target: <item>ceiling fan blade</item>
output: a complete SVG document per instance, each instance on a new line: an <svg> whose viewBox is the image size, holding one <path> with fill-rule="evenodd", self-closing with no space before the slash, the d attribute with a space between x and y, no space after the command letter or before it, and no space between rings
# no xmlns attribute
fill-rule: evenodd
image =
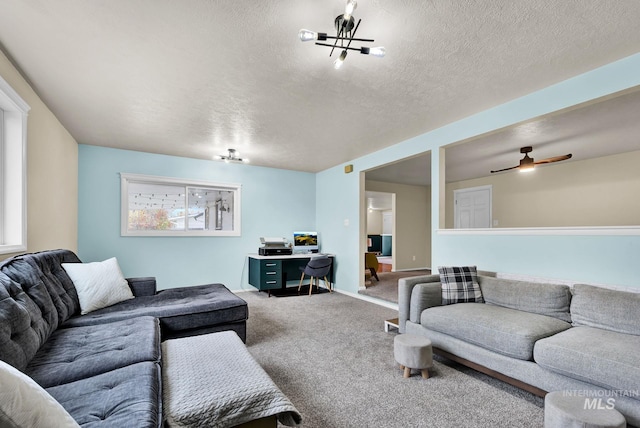
<svg viewBox="0 0 640 428"><path fill-rule="evenodd" d="M573 154L566 154L568 155L563 155L549 158L534 162L535 165L542 164L551 163L566 160L571 158Z"/></svg>
<svg viewBox="0 0 640 428"><path fill-rule="evenodd" d="M517 165L515 166L503 169L492 171L490 172L492 173L496 173L510 170L514 169L519 168L520 165Z"/></svg>

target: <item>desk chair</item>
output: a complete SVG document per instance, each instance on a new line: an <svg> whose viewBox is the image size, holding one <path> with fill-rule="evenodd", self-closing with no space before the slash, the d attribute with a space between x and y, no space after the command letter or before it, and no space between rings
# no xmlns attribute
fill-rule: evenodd
<svg viewBox="0 0 640 428"><path fill-rule="evenodd" d="M305 275L310 276L309 292L309 296L311 296L313 287L314 279L315 278L317 288L319 289L319 282L320 278L323 278L326 288L331 292L332 290L331 283L327 280L327 276L331 268L332 260L330 257L324 256L312 257L305 267L299 267L302 273L298 291L299 294L300 292Z"/></svg>

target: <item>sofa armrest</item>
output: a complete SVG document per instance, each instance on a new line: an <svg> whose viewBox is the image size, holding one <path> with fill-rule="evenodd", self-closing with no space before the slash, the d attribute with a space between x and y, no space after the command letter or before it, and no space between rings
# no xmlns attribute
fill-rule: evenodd
<svg viewBox="0 0 640 428"><path fill-rule="evenodd" d="M420 323L420 316L423 311L428 308L442 305L442 289L440 281L436 282L416 284L412 292L409 319L410 320L415 323Z"/></svg>
<svg viewBox="0 0 640 428"><path fill-rule="evenodd" d="M138 278L127 278L127 280L134 296L137 297L148 296L152 296L156 294L156 281L155 277L142 277Z"/></svg>
<svg viewBox="0 0 640 428"><path fill-rule="evenodd" d="M405 322L409 319L415 322L419 322L419 317L422 310L432 306L436 306L441 304L441 288L439 275L428 275L424 276L420 276L403 278L398 281L398 296L399 318L399 332L405 333ZM437 298L431 289L437 289ZM411 315L417 312L417 321ZM425 284L425 288L416 286ZM420 291L415 292L416 287Z"/></svg>

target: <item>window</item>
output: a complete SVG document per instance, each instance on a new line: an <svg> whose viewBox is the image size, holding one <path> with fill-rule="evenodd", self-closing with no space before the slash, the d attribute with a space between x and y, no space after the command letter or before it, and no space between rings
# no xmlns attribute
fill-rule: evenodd
<svg viewBox="0 0 640 428"><path fill-rule="evenodd" d="M121 173L121 236L240 236L240 185L213 183L202 181Z"/></svg>
<svg viewBox="0 0 640 428"><path fill-rule="evenodd" d="M26 184L26 153L27 115L30 108L26 103L9 85L4 79L0 77L0 254L12 253L26 251L27 247Z"/></svg>

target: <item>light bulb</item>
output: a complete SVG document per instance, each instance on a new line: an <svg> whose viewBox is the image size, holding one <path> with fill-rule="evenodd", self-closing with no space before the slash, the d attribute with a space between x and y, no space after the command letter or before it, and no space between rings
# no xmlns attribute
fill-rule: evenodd
<svg viewBox="0 0 640 428"><path fill-rule="evenodd" d="M383 47L374 47L369 49L369 54L373 56L380 57L384 57L386 53L386 49Z"/></svg>
<svg viewBox="0 0 640 428"><path fill-rule="evenodd" d="M530 164L528 165L524 165L519 167L519 171L522 172L530 172L534 170L535 169L535 165L534 164Z"/></svg>
<svg viewBox="0 0 640 428"><path fill-rule="evenodd" d="M317 33L309 30L304 29L300 29L299 36L300 40L304 42L317 39Z"/></svg>
<svg viewBox="0 0 640 428"><path fill-rule="evenodd" d="M336 70L340 68L342 65L347 55L347 50L343 50L339 57L334 63L334 67Z"/></svg>
<svg viewBox="0 0 640 428"><path fill-rule="evenodd" d="M356 8L358 3L354 0L348 0L345 8L345 12L343 16L344 21L349 21L353 12Z"/></svg>

